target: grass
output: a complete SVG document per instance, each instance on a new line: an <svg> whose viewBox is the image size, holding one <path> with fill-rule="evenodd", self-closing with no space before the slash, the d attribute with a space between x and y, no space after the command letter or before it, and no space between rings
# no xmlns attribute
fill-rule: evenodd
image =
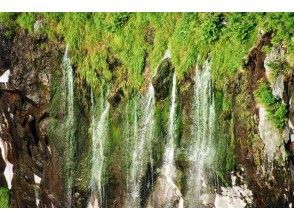
<svg viewBox="0 0 294 220"><path fill-rule="evenodd" d="M0 208L9 208L9 190L7 188L1 187L0 190Z"/></svg>
<svg viewBox="0 0 294 220"><path fill-rule="evenodd" d="M62 39L70 46L72 59L81 77L85 78L93 90L98 86L101 78L113 84L120 85L124 91L128 92L140 89L144 81L143 73L146 66L150 67L151 74L154 74L156 68L163 56L165 51L169 48L172 55L172 62L175 67L179 80L183 79L185 74L190 70L194 68L197 62L200 64L210 55L213 77L217 88L222 88L223 83L233 78L240 69L249 50L258 40L258 30L273 32L273 44L286 43L288 53L293 54L292 38L294 31L294 24L293 13L39 13L0 13L0 22L9 26L14 25L15 15L18 26L32 33L35 19L43 19L45 24L44 31L47 36L53 39ZM120 61L121 67L111 69L108 62L109 57L114 57Z"/></svg>

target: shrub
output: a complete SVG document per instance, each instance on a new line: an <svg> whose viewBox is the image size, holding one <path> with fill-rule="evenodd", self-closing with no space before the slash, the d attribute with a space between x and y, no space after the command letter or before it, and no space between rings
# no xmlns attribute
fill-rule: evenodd
<svg viewBox="0 0 294 220"><path fill-rule="evenodd" d="M203 35L204 39L207 43L211 43L219 39L220 34L223 26L223 17L219 14L212 14L212 16L206 20L203 26Z"/></svg>
<svg viewBox="0 0 294 220"><path fill-rule="evenodd" d="M257 96L258 101L267 107L267 108L275 104L277 100L276 99L273 95L270 88L267 84L263 83L261 83L258 88L256 92L255 91L256 98Z"/></svg>
<svg viewBox="0 0 294 220"><path fill-rule="evenodd" d="M255 95L259 103L260 102L266 109L266 110L268 117L273 123L277 128L282 129L285 125L287 114L287 109L285 104L280 100L275 97L274 96L271 91L270 87L266 84L265 83L261 83L255 93Z"/></svg>

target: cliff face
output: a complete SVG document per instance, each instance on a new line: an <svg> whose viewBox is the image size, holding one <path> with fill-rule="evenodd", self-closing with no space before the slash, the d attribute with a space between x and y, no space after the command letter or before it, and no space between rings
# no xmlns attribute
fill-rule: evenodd
<svg viewBox="0 0 294 220"><path fill-rule="evenodd" d="M130 206L149 207L221 207L225 206L258 207L288 207L293 201L294 179L293 175L294 163L294 74L290 58L285 56L286 46L282 43L274 44L272 32L260 34L253 47L248 50L242 64L235 73L224 80L213 75L213 54L206 55L204 63L199 58L185 74L174 83L173 78L175 70L173 59L168 50L158 63L155 74L151 72L152 67L148 61L153 54L145 54L142 78L139 88L127 73L125 61L116 57L115 51L107 50L107 68L112 75L108 78L97 71L82 72L81 63L75 61L75 49L63 41L69 40L59 38L51 39L38 30L42 20L35 23L35 32L29 33L18 27L9 36L4 28L0 28L0 73L9 73L8 83L0 83L0 132L2 157L0 157L0 189L9 188L9 207L85 207L89 206L110 207L126 207ZM264 103L257 92L263 83L268 85L266 92L269 103ZM240 201L233 200L230 196L237 189L241 191ZM153 44L152 31L147 31L148 44ZM190 177L196 174L196 183L192 186ZM285 119L281 116L285 107L287 113ZM171 154L168 150L171 144L174 149ZM13 175L11 184L7 174ZM203 149L196 148L199 145L206 145ZM94 45L93 50L101 45ZM85 56L92 52L87 50ZM98 85L92 86L94 80ZM13 166L12 170L6 169Z"/></svg>
<svg viewBox="0 0 294 220"><path fill-rule="evenodd" d="M1 45L1 71L10 71L9 82L1 84L1 138L5 147L8 161L13 164L13 175L11 193L11 207L36 207L36 193L42 204L47 204L46 200L41 200L42 195L46 195L46 199L51 195L48 192L47 188L51 186L53 191L63 190L55 186L60 178L57 163L53 162L54 166L50 166L50 163L53 159L48 138L49 114L48 108L50 100L51 75L60 69L60 56L58 47L39 36L30 37L24 32L18 32L13 38L6 40L4 35L5 31L1 31L1 38L5 44ZM41 178L41 182L36 181L36 176ZM5 186L5 182L2 180L0 185Z"/></svg>

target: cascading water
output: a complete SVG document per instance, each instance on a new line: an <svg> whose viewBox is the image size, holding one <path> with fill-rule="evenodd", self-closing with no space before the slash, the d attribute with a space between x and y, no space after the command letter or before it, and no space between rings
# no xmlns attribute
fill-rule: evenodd
<svg viewBox="0 0 294 220"><path fill-rule="evenodd" d="M11 189L12 185L12 181L14 173L13 172L13 164L10 163L8 159L8 146L4 143L2 139L0 139L0 146L2 157L6 165L4 172L4 175L7 183L8 189ZM0 130L1 132L1 128L0 126Z"/></svg>
<svg viewBox="0 0 294 220"><path fill-rule="evenodd" d="M186 197L187 205L189 207L199 207L201 204L201 192L206 184L205 171L205 165L209 163L209 158L213 158L214 138L214 124L215 118L214 101L211 77L211 71L210 64L207 59L202 70L199 70L198 66L196 67L195 74L194 101L192 120L191 138L191 142L188 154L188 157L190 162L190 166L188 178L188 189Z"/></svg>
<svg viewBox="0 0 294 220"><path fill-rule="evenodd" d="M110 104L104 101L103 95L100 96L99 105L100 103L100 111L96 107L92 93L91 98L92 111L91 109L92 117L91 125L92 147L92 165L90 185L91 191L91 197L88 206L94 208L102 207L103 201L103 194L102 179L104 159L104 150L107 138L106 139L107 125L107 119L109 114Z"/></svg>
<svg viewBox="0 0 294 220"><path fill-rule="evenodd" d="M67 143L68 143L65 150L65 173L67 181L66 184L66 196L67 206L71 208L72 202L72 193L73 175L73 171L74 163L73 165L74 149L74 94L74 80L73 71L69 55L69 49L67 45L63 60L62 67L64 83L64 87L66 88L67 110L66 121Z"/></svg>
<svg viewBox="0 0 294 220"><path fill-rule="evenodd" d="M174 72L172 84L171 103L170 107L168 124L167 139L164 156L163 159L163 173L162 173L168 185L173 189L175 193L179 198L179 203L178 207L183 207L183 200L182 195L179 189L174 182L175 174L175 163L174 159L175 151L175 131L176 109L176 75ZM168 191L165 192L166 196L164 197L168 198Z"/></svg>
<svg viewBox="0 0 294 220"><path fill-rule="evenodd" d="M142 184L142 179L145 173L148 161L151 160L151 144L152 134L154 122L154 114L155 104L154 89L151 83L145 96L143 96L140 104L139 111L141 113L138 120L137 112L135 112L135 118L134 141L132 157L132 162L130 168L130 174L128 178L128 207L140 207L140 191ZM134 109L137 110L137 108Z"/></svg>
<svg viewBox="0 0 294 220"><path fill-rule="evenodd" d="M164 175L168 181L169 183L174 177L174 153L175 149L174 136L175 125L176 97L176 74L174 74L173 77L172 89L171 100L171 104L170 108L168 124L167 141L164 156L163 163L164 163L163 167L163 171Z"/></svg>

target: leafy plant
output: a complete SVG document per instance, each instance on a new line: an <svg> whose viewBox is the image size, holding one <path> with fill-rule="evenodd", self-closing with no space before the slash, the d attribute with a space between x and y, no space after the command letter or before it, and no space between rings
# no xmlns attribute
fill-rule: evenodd
<svg viewBox="0 0 294 220"><path fill-rule="evenodd" d="M287 109L285 104L280 100L275 97L274 96L271 91L270 87L266 84L261 82L258 88L255 93L255 95L257 99L260 103L264 105L265 108L269 118L277 128L282 129L285 125L287 114Z"/></svg>

